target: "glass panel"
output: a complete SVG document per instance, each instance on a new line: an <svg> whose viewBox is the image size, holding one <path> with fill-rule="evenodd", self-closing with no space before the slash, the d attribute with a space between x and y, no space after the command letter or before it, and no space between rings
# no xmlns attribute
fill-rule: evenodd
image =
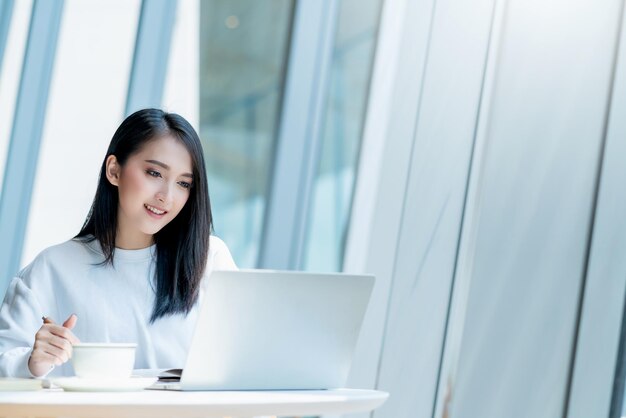
<svg viewBox="0 0 626 418"><path fill-rule="evenodd" d="M338 24L334 46L328 100L325 111L320 165L315 182L305 260L305 269L320 271L340 271L343 257L343 250L351 203L359 148L364 120L377 30L382 0L341 0L339 4Z"/></svg>
<svg viewBox="0 0 626 418"><path fill-rule="evenodd" d="M44 248L65 241L78 233L87 215L95 192L99 168L111 138L123 116L139 12L140 0L115 0L67 0L64 5L47 110L36 174L21 265L27 264Z"/></svg>
<svg viewBox="0 0 626 418"><path fill-rule="evenodd" d="M206 157L216 234L226 241L239 267L255 267L260 240L273 147L277 132L292 17L293 1L283 0L250 1L246 0L216 0L200 3L200 133Z"/></svg>
<svg viewBox="0 0 626 418"><path fill-rule="evenodd" d="M32 8L32 1L25 0L14 2L13 10L2 61L2 68L0 68L0 193L2 186L2 182L4 174L6 156L10 139L17 95L19 86L23 60L25 51Z"/></svg>
<svg viewBox="0 0 626 418"><path fill-rule="evenodd" d="M199 121L199 73L198 69L199 51L199 24L200 0L186 0L177 2L176 18L174 24L163 95L162 108L167 111L177 113L185 117L198 131Z"/></svg>

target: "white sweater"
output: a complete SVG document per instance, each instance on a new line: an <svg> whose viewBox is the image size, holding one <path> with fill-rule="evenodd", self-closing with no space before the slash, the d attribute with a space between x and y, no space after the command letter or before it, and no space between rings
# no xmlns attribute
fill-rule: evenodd
<svg viewBox="0 0 626 418"><path fill-rule="evenodd" d="M72 240L46 249L40 254L11 281L0 309L0 377L31 377L27 364L37 331L42 325L42 316L50 317L59 325L73 313L79 317L73 332L81 342L116 342L137 343L135 368L183 368L199 308L198 302L187 316L180 314L160 318L151 325L149 321L153 308L155 294L152 285L155 246L138 250L114 249L114 266L98 266L104 259L97 239L87 244ZM211 237L207 268L203 281L214 270L237 269L228 248L219 238ZM73 375L71 361L55 369L49 375ZM201 288L199 302L204 293Z"/></svg>

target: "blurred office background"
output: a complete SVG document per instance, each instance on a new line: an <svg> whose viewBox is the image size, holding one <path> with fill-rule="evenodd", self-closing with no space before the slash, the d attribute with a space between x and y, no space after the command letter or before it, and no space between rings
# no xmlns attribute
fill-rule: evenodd
<svg viewBox="0 0 626 418"><path fill-rule="evenodd" d="M620 417L623 413L626 337L624 322L626 283L626 43L623 0L92 0L0 0L0 284L3 292L9 279L46 247L67 240L79 231L93 198L99 168L113 132L127 114L151 105L184 115L198 129L206 155L216 234L226 241L240 267L374 273L378 279L361 333L348 386L389 390L391 399L372 415L376 418L420 417Z"/></svg>

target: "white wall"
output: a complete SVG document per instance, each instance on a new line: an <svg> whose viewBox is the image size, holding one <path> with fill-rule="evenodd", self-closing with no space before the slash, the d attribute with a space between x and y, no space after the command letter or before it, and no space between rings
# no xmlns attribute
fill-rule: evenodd
<svg viewBox="0 0 626 418"><path fill-rule="evenodd" d="M65 0L59 40L37 170L22 259L22 266L26 265L43 249L71 238L78 232L86 217L94 196L100 167L113 133L123 119L141 0L97 0L86 2L79 0ZM164 91L163 109L183 115L198 129L198 74L199 38L198 31L199 1L185 0L178 3ZM11 56L6 56L8 61L14 62Z"/></svg>
<svg viewBox="0 0 626 418"><path fill-rule="evenodd" d="M404 7L405 23L381 27L380 43L395 33L391 48L400 46L400 54L376 65L398 69L387 77L375 76L344 269L376 273L378 282L357 350L351 384L391 391L390 400L372 415L379 417L556 417L566 413L583 280L585 276L596 191L622 5L620 0L533 1L513 0L480 1L469 4L458 0L420 0L413 2L386 2ZM383 84L397 93L386 107L380 107ZM378 49L379 58L389 52Z"/></svg>
<svg viewBox="0 0 626 418"><path fill-rule="evenodd" d="M454 295L453 303L466 297L464 316L451 317L450 333L462 333L459 350L446 352L440 395L442 403L445 384L452 393L449 409L453 417L487 417L552 417L563 415L567 395L582 281L584 277L595 192L613 63L620 1L527 1L510 0L503 5L499 30L492 35L499 38L493 56L494 70L485 81L491 85L488 105L481 108L478 152L482 161L471 170L473 186L469 192L465 222L454 291L466 286L467 295Z"/></svg>
<svg viewBox="0 0 626 418"><path fill-rule="evenodd" d="M100 167L113 134L123 117L140 4L140 0L96 0L87 2L80 0L67 0L64 6L47 110L36 174L21 265L26 265L44 248L67 240L77 234L84 222L94 196Z"/></svg>

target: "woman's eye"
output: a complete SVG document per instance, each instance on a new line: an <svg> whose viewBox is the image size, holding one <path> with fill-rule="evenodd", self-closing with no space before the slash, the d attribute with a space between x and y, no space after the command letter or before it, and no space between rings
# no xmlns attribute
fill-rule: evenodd
<svg viewBox="0 0 626 418"><path fill-rule="evenodd" d="M145 171L147 172L146 173L151 176L156 177L161 177L161 174L157 171L149 169Z"/></svg>
<svg viewBox="0 0 626 418"><path fill-rule="evenodd" d="M181 181L181 182L178 183L180 186L186 189L188 189L192 186L191 185L190 183Z"/></svg>

